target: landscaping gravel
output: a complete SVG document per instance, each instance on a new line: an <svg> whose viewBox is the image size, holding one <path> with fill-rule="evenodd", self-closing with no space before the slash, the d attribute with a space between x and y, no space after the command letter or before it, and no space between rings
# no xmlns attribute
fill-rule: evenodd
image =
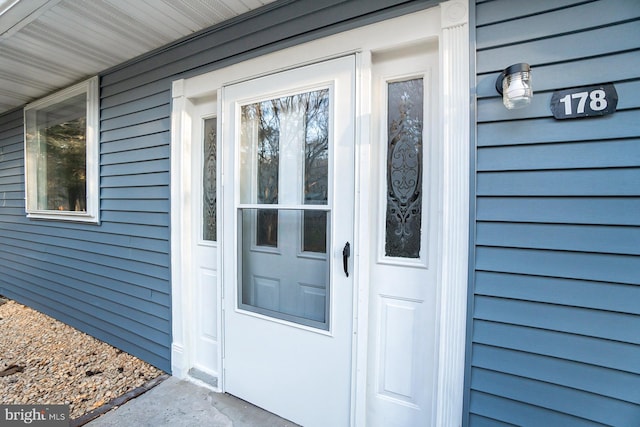
<svg viewBox="0 0 640 427"><path fill-rule="evenodd" d="M0 404L70 404L70 418L75 419L138 387L163 374L160 370L126 353L39 312L12 301L0 298Z"/></svg>

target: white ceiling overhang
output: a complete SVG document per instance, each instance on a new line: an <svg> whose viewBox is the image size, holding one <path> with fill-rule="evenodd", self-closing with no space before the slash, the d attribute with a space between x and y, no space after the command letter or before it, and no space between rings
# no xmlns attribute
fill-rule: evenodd
<svg viewBox="0 0 640 427"><path fill-rule="evenodd" d="M105 70L194 33L270 3L275 0L0 0L0 114L22 106L34 100Z"/></svg>

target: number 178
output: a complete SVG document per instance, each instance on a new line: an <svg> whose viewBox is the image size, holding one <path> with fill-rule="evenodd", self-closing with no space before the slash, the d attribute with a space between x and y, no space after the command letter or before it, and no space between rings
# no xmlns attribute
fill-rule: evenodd
<svg viewBox="0 0 640 427"><path fill-rule="evenodd" d="M589 98L589 108L593 111L601 111L607 108L608 103L607 103L605 91L601 89L597 89L589 92L580 92L572 94L568 94L559 100L564 104L565 114L569 115L573 114L572 107L572 99L579 99L576 112L578 114L584 114L587 101Z"/></svg>

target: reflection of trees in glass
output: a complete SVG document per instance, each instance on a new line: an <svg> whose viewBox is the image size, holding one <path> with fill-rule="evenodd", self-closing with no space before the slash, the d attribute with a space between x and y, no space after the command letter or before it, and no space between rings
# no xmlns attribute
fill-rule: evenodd
<svg viewBox="0 0 640 427"><path fill-rule="evenodd" d="M273 204L278 204L279 151L280 147L280 119L281 109L278 105L278 100L270 100L255 105L258 121L259 119L258 136L258 203Z"/></svg>
<svg viewBox="0 0 640 427"><path fill-rule="evenodd" d="M258 129L257 152L257 204L278 204L280 152L289 141L280 141L283 135L299 135L300 139L292 142L305 145L299 149L304 149L303 204L326 204L328 199L328 168L329 90L323 89L264 101L242 107L243 120L256 121ZM326 244L326 215L310 215L305 215L304 226L304 246L316 251L324 251ZM258 211L258 244L277 246L277 211L263 209Z"/></svg>
<svg viewBox="0 0 640 427"><path fill-rule="evenodd" d="M86 118L82 117L48 127L42 130L41 136L46 140L42 151L46 151L46 176L42 176L39 170L39 179L46 179L47 192L46 207L39 207L51 210L76 211L86 211Z"/></svg>
<svg viewBox="0 0 640 427"><path fill-rule="evenodd" d="M305 210L303 218L304 223L303 230L303 251L322 253L326 253L327 233L327 211L311 210Z"/></svg>
<svg viewBox="0 0 640 427"><path fill-rule="evenodd" d="M413 79L405 81L390 83L388 87L388 118L387 193L386 230L385 255L394 257L419 258L422 211L422 140L423 118L423 79Z"/></svg>
<svg viewBox="0 0 640 427"><path fill-rule="evenodd" d="M327 89L302 94L306 97L306 108L304 188L304 204L327 204L328 200L329 114L329 93ZM327 211L305 211L303 221L303 251L326 253L327 216Z"/></svg>
<svg viewBox="0 0 640 427"><path fill-rule="evenodd" d="M276 100L270 100L242 107L243 120L257 121L258 125L257 154L257 204L278 204L279 143L280 135L280 112ZM258 209L257 216L256 245L277 247L278 223L278 215L277 210L269 209Z"/></svg>
<svg viewBox="0 0 640 427"><path fill-rule="evenodd" d="M257 203L273 204L278 202L278 182L280 142L282 126L298 126L297 120L291 119L292 124L286 120L293 116L298 116L304 119L305 158L304 171L304 195L305 203L326 203L327 199L328 156L329 96L328 90L324 89L265 101L249 105L243 107L242 111L245 118L258 120L258 192Z"/></svg>
<svg viewBox="0 0 640 427"><path fill-rule="evenodd" d="M328 199L328 153L329 131L329 93L328 89L302 94L306 104L305 153L304 204L326 204Z"/></svg>

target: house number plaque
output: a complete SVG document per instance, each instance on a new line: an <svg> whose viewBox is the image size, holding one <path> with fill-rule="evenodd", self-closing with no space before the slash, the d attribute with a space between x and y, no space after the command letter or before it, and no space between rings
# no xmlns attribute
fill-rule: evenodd
<svg viewBox="0 0 640 427"><path fill-rule="evenodd" d="M550 107L553 114L556 119L572 119L606 115L613 114L616 110L618 100L618 96L615 88L613 84L601 84L603 85L581 87L557 91L553 93L551 100Z"/></svg>

